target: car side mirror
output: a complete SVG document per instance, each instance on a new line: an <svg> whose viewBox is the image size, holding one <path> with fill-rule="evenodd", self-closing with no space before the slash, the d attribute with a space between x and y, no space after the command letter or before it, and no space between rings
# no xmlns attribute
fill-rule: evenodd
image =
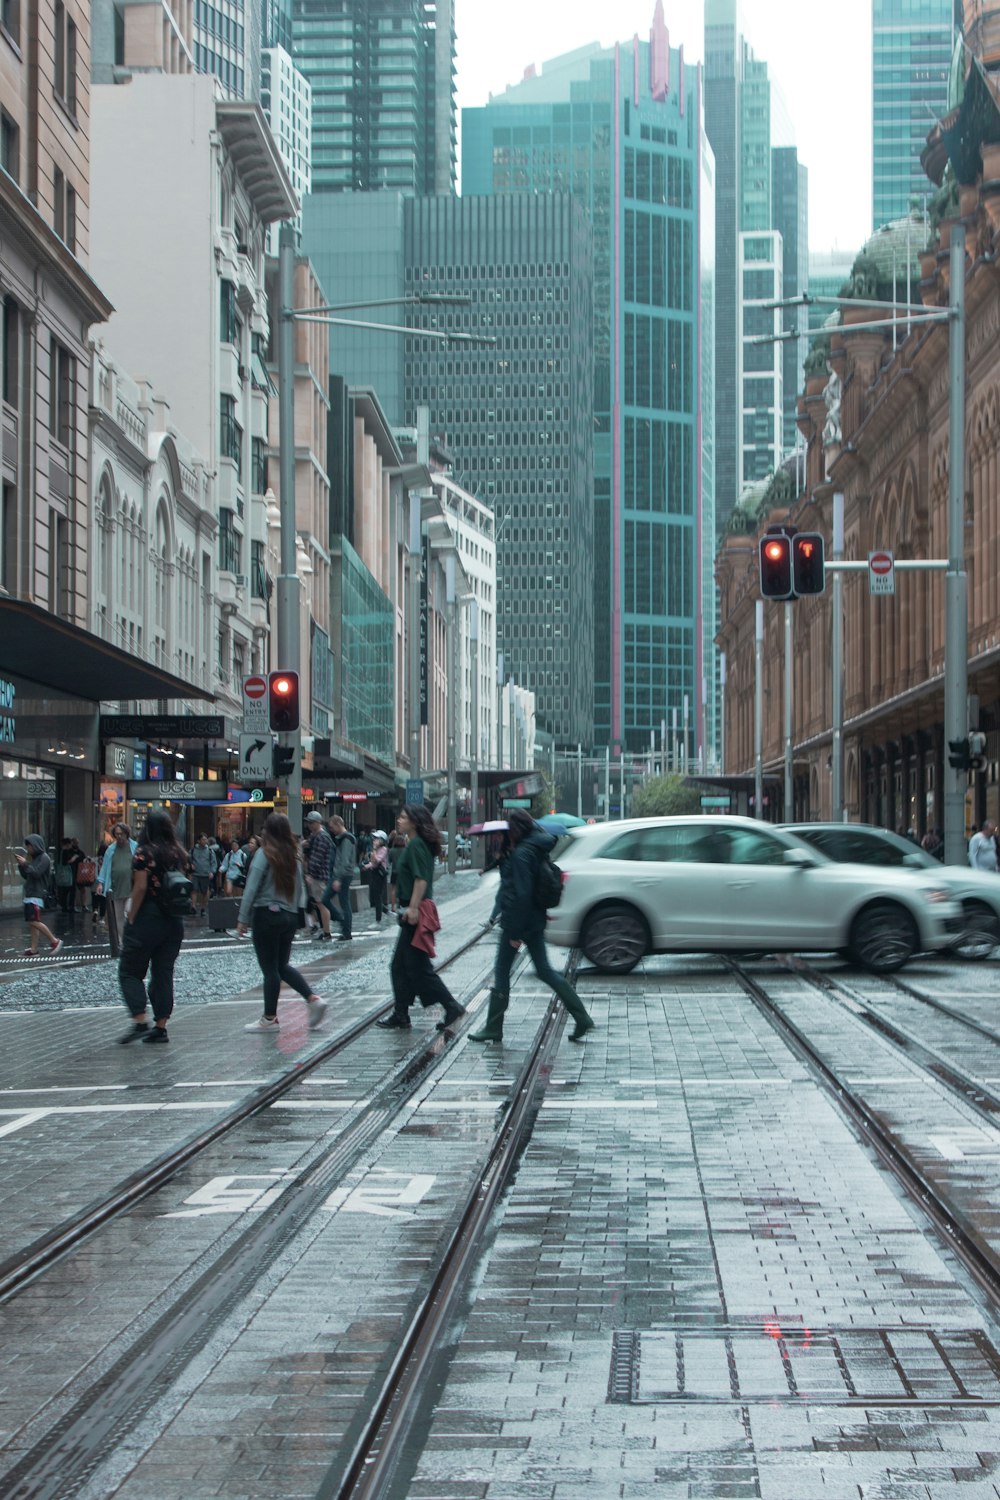
<svg viewBox="0 0 1000 1500"><path fill-rule="evenodd" d="M816 863L805 850L795 849L786 849L783 854L783 863L803 870L814 868Z"/></svg>

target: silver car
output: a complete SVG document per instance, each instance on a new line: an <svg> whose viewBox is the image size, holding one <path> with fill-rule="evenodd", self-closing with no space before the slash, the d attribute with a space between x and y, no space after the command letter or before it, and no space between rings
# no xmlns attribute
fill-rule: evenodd
<svg viewBox="0 0 1000 1500"><path fill-rule="evenodd" d="M889 972L902 966L916 952L946 948L961 931L961 909L937 871L923 872L834 863L787 831L747 818L698 816L625 821L575 830L555 854L564 878L562 899L550 917L545 937L556 946L578 947L602 972L627 973L649 952L841 951L874 972Z"/></svg>

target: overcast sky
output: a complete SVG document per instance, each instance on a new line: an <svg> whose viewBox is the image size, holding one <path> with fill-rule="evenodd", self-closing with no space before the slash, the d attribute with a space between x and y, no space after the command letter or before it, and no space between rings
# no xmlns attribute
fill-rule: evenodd
<svg viewBox="0 0 1000 1500"><path fill-rule="evenodd" d="M743 0L744 30L757 56L767 61L786 99L800 156L809 169L810 251L858 250L871 231L871 0L797 0L792 5L776 0ZM634 32L647 39L655 0L501 0L456 0L458 107L479 105L522 77L524 68L596 40L603 45L630 40ZM684 45L687 62L703 58L703 0L663 0L671 46Z"/></svg>

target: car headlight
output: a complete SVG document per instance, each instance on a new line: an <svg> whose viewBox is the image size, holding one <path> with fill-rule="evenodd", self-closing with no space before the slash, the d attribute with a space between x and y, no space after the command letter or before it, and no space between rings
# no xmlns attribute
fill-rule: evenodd
<svg viewBox="0 0 1000 1500"><path fill-rule="evenodd" d="M937 904L944 903L950 903L953 899L950 892L946 889L935 888L925 892L925 898L928 902Z"/></svg>

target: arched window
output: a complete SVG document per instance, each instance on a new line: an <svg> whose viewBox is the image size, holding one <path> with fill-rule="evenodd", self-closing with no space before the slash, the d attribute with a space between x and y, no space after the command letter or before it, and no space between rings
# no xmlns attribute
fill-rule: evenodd
<svg viewBox="0 0 1000 1500"><path fill-rule="evenodd" d="M170 614L171 610L170 581L172 572L171 559L171 536L169 503L164 493L157 504L152 554L154 595L153 602L153 620L154 656L161 665L166 665L170 657Z"/></svg>

